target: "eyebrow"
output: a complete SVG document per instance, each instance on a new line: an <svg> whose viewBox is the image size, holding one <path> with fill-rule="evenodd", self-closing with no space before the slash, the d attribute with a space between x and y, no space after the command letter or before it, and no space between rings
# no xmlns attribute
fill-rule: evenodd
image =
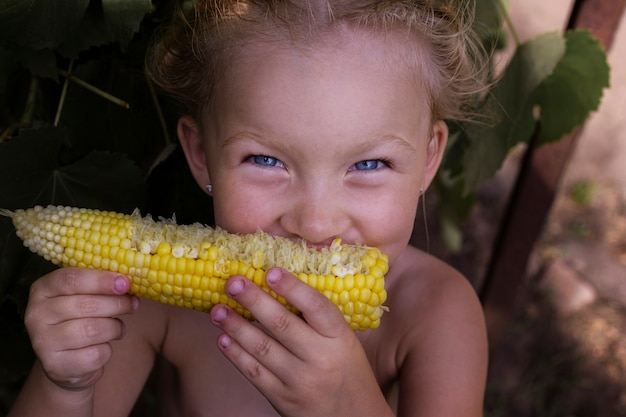
<svg viewBox="0 0 626 417"><path fill-rule="evenodd" d="M411 152L416 152L416 147L410 141L400 136L392 134L386 134L378 136L374 136L370 139L355 146L351 150L357 153L364 153L372 150L383 144L390 143L394 146L404 147ZM224 140L221 146L225 148L240 142L247 142L252 141L264 144L277 148L284 149L292 146L287 144L277 138L270 136L263 136L247 131L242 131L236 133Z"/></svg>
<svg viewBox="0 0 626 417"><path fill-rule="evenodd" d="M384 142L389 142L394 145L397 145L411 151L412 152L416 152L416 147L407 139L396 135L389 134L381 136L380 139L374 138L369 142L363 143L365 150L370 149L376 147L381 138Z"/></svg>

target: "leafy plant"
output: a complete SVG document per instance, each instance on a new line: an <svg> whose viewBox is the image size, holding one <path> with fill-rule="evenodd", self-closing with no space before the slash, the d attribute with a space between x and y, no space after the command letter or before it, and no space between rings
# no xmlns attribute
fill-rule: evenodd
<svg viewBox="0 0 626 417"><path fill-rule="evenodd" d="M170 18L177 2L188 8L190 0L0 0L0 207L13 209L53 203L127 211L137 207L156 216L175 213L180 222L212 222L210 203L191 178L175 139L176 115L169 100L157 97L143 74L143 58L152 34ZM474 191L497 171L512 147L527 142L539 125L541 142L555 141L584 121L597 106L608 81L608 67L603 50L587 31L572 32L543 34L523 44L516 40L516 52L499 82L494 87L483 106L494 122L452 124L452 142L437 182L446 230L458 245L460 237L453 225L472 209ZM9 219L1 218L0 223L0 349L0 415L8 409L34 358L21 320L31 282L52 267L29 253L16 237ZM504 46L502 19L508 19L503 0L477 0L477 26L488 50Z"/></svg>

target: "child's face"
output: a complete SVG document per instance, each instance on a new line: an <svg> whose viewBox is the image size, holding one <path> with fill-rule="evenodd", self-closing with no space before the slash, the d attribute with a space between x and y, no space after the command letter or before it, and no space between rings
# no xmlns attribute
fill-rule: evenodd
<svg viewBox="0 0 626 417"><path fill-rule="evenodd" d="M250 233L259 229L273 234L306 240L311 246L325 246L339 236L347 243L359 242L378 247L394 259L409 240L417 207L420 187L426 189L438 167L447 136L445 125L441 120L432 125L425 88L414 81L407 65L392 60L405 45L401 37L389 37L386 41L343 33L340 42L305 52L279 45L248 48L246 57L237 59L215 99L213 112L203 120L203 130L200 134L190 118L180 119L179 132L194 175L201 186L212 184L216 224L230 232Z"/></svg>

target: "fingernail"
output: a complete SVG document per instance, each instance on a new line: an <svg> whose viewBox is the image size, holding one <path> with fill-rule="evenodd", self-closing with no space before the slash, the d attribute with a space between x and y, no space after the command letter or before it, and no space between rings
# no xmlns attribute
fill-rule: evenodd
<svg viewBox="0 0 626 417"><path fill-rule="evenodd" d="M224 349L229 347L232 343L232 339L228 335L224 334L218 338L218 343L220 347Z"/></svg>
<svg viewBox="0 0 626 417"><path fill-rule="evenodd" d="M227 314L227 309L224 307L220 305L216 305L213 312L212 317L214 322L220 323L221 322L226 318Z"/></svg>
<svg viewBox="0 0 626 417"><path fill-rule="evenodd" d="M128 292L127 291L127 281L124 277L120 276L119 276L115 278L114 284L114 288L117 292L122 293Z"/></svg>
<svg viewBox="0 0 626 417"><path fill-rule="evenodd" d="M135 312L139 310L140 304L140 299L136 296L132 296L132 311Z"/></svg>
<svg viewBox="0 0 626 417"><path fill-rule="evenodd" d="M239 278L235 278L237 279L231 279L228 284L227 286L227 290L230 296L235 296L239 294L243 291L244 287L244 284L243 279Z"/></svg>
<svg viewBox="0 0 626 417"><path fill-rule="evenodd" d="M274 284L278 282L282 277L282 272L278 269L270 269L266 274L266 282L269 284Z"/></svg>

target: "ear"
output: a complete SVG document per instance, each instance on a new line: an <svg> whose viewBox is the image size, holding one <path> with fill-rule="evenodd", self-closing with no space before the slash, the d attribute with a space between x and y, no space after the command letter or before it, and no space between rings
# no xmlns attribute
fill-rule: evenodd
<svg viewBox="0 0 626 417"><path fill-rule="evenodd" d="M208 171L207 164L202 135L199 126L191 116L184 116L179 119L177 127L177 131L188 165L193 176L200 187L206 192L206 186L211 183Z"/></svg>
<svg viewBox="0 0 626 417"><path fill-rule="evenodd" d="M426 162L424 172L423 187L424 191L426 190L434 178L438 170L441 163L448 139L448 127L444 120L437 120L432 127L432 135L427 145L426 156Z"/></svg>

